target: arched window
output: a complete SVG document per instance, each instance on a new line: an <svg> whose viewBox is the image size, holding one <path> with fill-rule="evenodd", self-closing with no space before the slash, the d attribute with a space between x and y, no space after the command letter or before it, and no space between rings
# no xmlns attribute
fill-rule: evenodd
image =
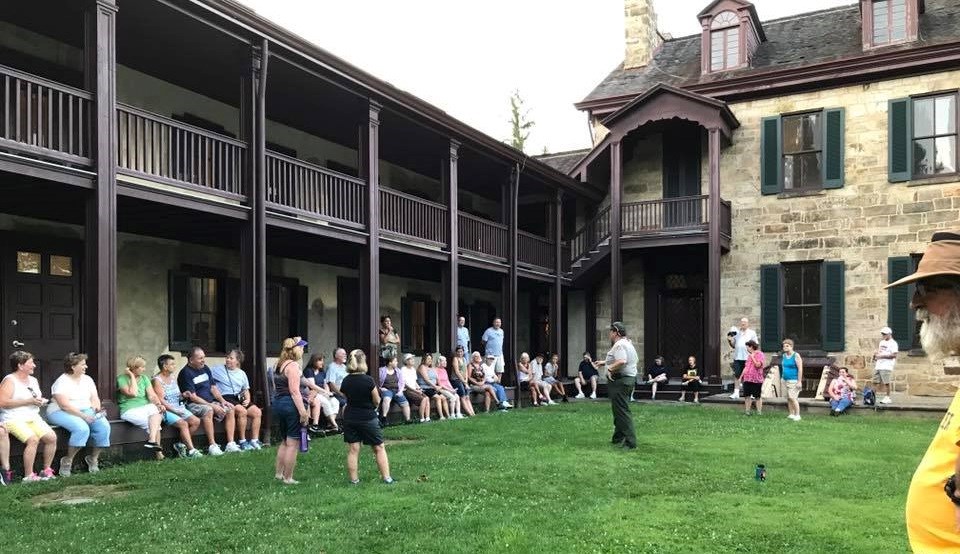
<svg viewBox="0 0 960 554"><path fill-rule="evenodd" d="M724 11L714 17L711 23L711 71L718 71L739 66L740 39L739 17L731 11Z"/></svg>

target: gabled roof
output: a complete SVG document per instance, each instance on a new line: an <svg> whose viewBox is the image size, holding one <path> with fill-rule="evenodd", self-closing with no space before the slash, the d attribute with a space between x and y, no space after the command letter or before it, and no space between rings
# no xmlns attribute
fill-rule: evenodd
<svg viewBox="0 0 960 554"><path fill-rule="evenodd" d="M894 51L957 42L960 38L960 0L926 0L926 11L919 20L919 36L917 42L863 51L859 3L846 6L802 14L769 21L763 24L768 39L757 47L749 68L701 75L701 34L666 40L647 66L625 70L620 63L581 103L587 103L608 98L627 97L639 94L662 82L679 87L686 87L723 81L727 79L761 74L777 70L800 68L816 64L845 59L867 59Z"/></svg>
<svg viewBox="0 0 960 554"><path fill-rule="evenodd" d="M552 167L558 171L567 175L586 154L590 152L589 148L533 156L538 160Z"/></svg>
<svg viewBox="0 0 960 554"><path fill-rule="evenodd" d="M711 108L716 111L729 129L734 129L739 126L739 122L725 102L663 83L659 83L653 87L637 97L614 113L602 120L602 124L609 129L613 129L619 121L624 119L642 105L650 103L656 97L662 95L671 95L682 99L694 104L699 104Z"/></svg>
<svg viewBox="0 0 960 554"><path fill-rule="evenodd" d="M755 7L753 3L743 0L729 0L741 6L741 8L747 8L754 23L756 30L760 37L761 42L766 40L765 33ZM698 14L697 18L702 18L712 12L716 5L724 1L725 0L714 0Z"/></svg>

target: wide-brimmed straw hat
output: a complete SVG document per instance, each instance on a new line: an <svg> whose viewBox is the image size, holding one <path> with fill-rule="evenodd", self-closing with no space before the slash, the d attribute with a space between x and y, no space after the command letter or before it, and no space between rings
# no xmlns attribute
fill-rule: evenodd
<svg viewBox="0 0 960 554"><path fill-rule="evenodd" d="M885 288L897 287L924 279L937 276L954 276L960 278L960 234L951 232L940 232L934 234L931 242L926 249L921 260L918 265L916 272L889 284Z"/></svg>

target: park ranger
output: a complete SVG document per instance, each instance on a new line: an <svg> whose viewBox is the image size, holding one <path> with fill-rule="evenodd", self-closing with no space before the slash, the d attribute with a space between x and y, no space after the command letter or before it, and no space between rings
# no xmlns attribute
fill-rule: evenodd
<svg viewBox="0 0 960 554"><path fill-rule="evenodd" d="M635 449L637 445L633 422L629 406L630 397L636 383L638 356L633 344L627 336L626 328L622 322L613 322L609 329L609 338L612 345L604 361L599 361L597 365L603 365L607 368L608 394L611 402L614 425L614 432L611 442L626 449Z"/></svg>

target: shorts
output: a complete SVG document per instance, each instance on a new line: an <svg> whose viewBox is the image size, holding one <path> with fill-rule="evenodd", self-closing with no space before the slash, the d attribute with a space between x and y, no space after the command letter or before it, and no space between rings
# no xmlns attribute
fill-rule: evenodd
<svg viewBox="0 0 960 554"><path fill-rule="evenodd" d="M472 385L470 387L470 391L473 393L483 394L486 390L486 386Z"/></svg>
<svg viewBox="0 0 960 554"><path fill-rule="evenodd" d="M192 413L183 406L180 407L182 413L178 413L170 410L165 411L163 415L163 424L168 425L173 425L182 420L187 420L191 417L195 417Z"/></svg>
<svg viewBox="0 0 960 554"><path fill-rule="evenodd" d="M356 421L344 420L342 425L344 442L349 444L358 443L362 443L365 445L374 446L383 444L383 438L382 429L377 419L363 421Z"/></svg>
<svg viewBox="0 0 960 554"><path fill-rule="evenodd" d="M34 415L24 419L8 420L3 423L10 434L20 441L26 443L30 438L35 437L40 438L53 432L52 428L38 415Z"/></svg>
<svg viewBox="0 0 960 554"><path fill-rule="evenodd" d="M390 399L394 402L400 405L407 405L408 401L404 394L390 390L386 389L382 390L382 399Z"/></svg>
<svg viewBox="0 0 960 554"><path fill-rule="evenodd" d="M299 415L293 402L291 396L281 396L274 399L272 406L273 416L274 420L278 422L282 432L286 438L300 439L301 433L301 428Z"/></svg>
<svg viewBox="0 0 960 554"><path fill-rule="evenodd" d="M702 381L694 379L693 380L689 380L682 383L681 386L685 387L688 391L699 392L702 388Z"/></svg>
<svg viewBox="0 0 960 554"><path fill-rule="evenodd" d="M428 388L426 389L421 389L423 390L423 394L432 399L434 397L438 394L437 390L433 388Z"/></svg>
<svg viewBox="0 0 960 554"><path fill-rule="evenodd" d="M762 387L762 383L742 382L741 387L741 392L742 398L752 397L755 399L761 399Z"/></svg>
<svg viewBox="0 0 960 554"><path fill-rule="evenodd" d="M420 392L412 389L407 389L403 393L407 400L411 403L417 406L421 404L424 399L424 395Z"/></svg>
<svg viewBox="0 0 960 554"><path fill-rule="evenodd" d="M543 377L542 382L548 385L552 385L558 382L556 378L552 377Z"/></svg>
<svg viewBox="0 0 960 554"><path fill-rule="evenodd" d="M731 365L734 376L739 379L745 367L746 360L734 360Z"/></svg>
<svg viewBox="0 0 960 554"><path fill-rule="evenodd" d="M583 372L579 372L582 374L584 382L589 382L592 378L596 377L600 377L599 376L598 372L594 370L595 371Z"/></svg>
<svg viewBox="0 0 960 554"><path fill-rule="evenodd" d="M800 385L798 380L784 380L782 387L786 392L788 399L795 400L799 399Z"/></svg>
<svg viewBox="0 0 960 554"><path fill-rule="evenodd" d="M878 383L888 385L892 382L892 378L893 370L875 370L873 378L874 383Z"/></svg>
<svg viewBox="0 0 960 554"><path fill-rule="evenodd" d="M223 421L226 415L226 413L219 415L213 410L213 407L207 404L187 403L186 405L189 411L199 418L203 418L208 412L214 411L214 420L218 422Z"/></svg>
<svg viewBox="0 0 960 554"><path fill-rule="evenodd" d="M465 397L469 396L469 392L467 388L463 382L459 380L453 380L452 384L457 393L461 397Z"/></svg>
<svg viewBox="0 0 960 554"><path fill-rule="evenodd" d="M242 403L237 395L222 395L225 401L235 405L242 405Z"/></svg>
<svg viewBox="0 0 960 554"><path fill-rule="evenodd" d="M156 405L152 404L148 404L135 408L129 409L120 414L121 419L131 424L144 430L149 430L149 419L154 415L159 415L159 411Z"/></svg>

